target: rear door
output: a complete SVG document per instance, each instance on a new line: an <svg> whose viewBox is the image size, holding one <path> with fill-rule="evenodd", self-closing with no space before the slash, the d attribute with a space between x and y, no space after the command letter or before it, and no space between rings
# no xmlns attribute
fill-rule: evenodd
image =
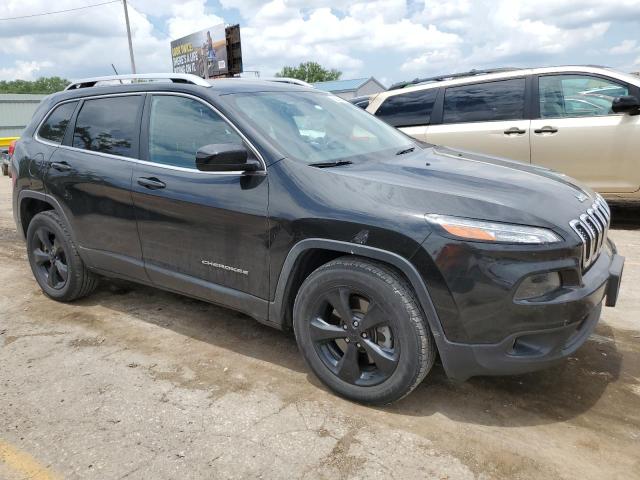
<svg viewBox="0 0 640 480"><path fill-rule="evenodd" d="M153 282L162 287L189 294L260 316L266 316L266 310L257 312L254 308L262 308L257 298L268 298L268 185L266 172L247 173L239 172L201 172L194 167L196 150L208 144L243 144L249 148L238 132L205 101L186 94L149 94L145 109L142 139L144 163L136 166L133 178L133 194L146 269Z"/></svg>
<svg viewBox="0 0 640 480"><path fill-rule="evenodd" d="M529 131L530 123L528 117L526 95L526 78L517 78L447 87L444 94L441 124L431 125L427 128L426 141L435 144L449 146L530 163Z"/></svg>
<svg viewBox="0 0 640 480"><path fill-rule="evenodd" d="M422 141L426 141L427 133L427 128L430 122L432 112L437 98L438 88L425 89L417 90L390 96L385 99L375 112L374 115L389 124L399 129L409 135Z"/></svg>
<svg viewBox="0 0 640 480"><path fill-rule="evenodd" d="M66 128L64 140L49 159L46 180L47 194L51 195L63 208L81 252L91 266L139 280L146 280L131 195L131 178L138 151L139 128L144 96L138 94L109 96L82 100L71 120L72 128ZM53 132L44 131L38 135L56 135L55 128Z"/></svg>
<svg viewBox="0 0 640 480"><path fill-rule="evenodd" d="M601 193L620 193L637 191L640 187L640 115L614 114L610 108L615 97L638 93L636 88L606 77L586 74L552 74L538 76L536 89L539 108L539 118L532 120L531 148L532 162L562 172L583 182Z"/></svg>

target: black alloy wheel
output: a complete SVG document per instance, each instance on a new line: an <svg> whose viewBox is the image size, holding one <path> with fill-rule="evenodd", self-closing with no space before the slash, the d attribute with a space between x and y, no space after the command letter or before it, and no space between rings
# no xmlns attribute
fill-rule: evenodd
<svg viewBox="0 0 640 480"><path fill-rule="evenodd" d="M310 335L317 353L325 365L337 376L346 382L361 386L370 386L384 382L392 375L398 365L400 345L394 341L393 329L388 320L389 315L380 304L374 302L364 294L346 286L329 289L321 296L317 311L310 323Z"/></svg>
<svg viewBox="0 0 640 480"><path fill-rule="evenodd" d="M69 268L67 262L67 257L63 247L57 237L55 233L45 226L41 226L35 232L37 239L33 246L32 253L36 268L36 274L50 287L56 290L60 290L64 288L68 279Z"/></svg>
<svg viewBox="0 0 640 480"><path fill-rule="evenodd" d="M293 309L293 326L297 342L307 364L319 379L335 392L349 399L368 404L388 404L405 396L420 384L433 365L437 352L434 340L413 290L406 280L392 267L373 260L352 256L335 259L319 267L307 277L298 290Z"/></svg>
<svg viewBox="0 0 640 480"><path fill-rule="evenodd" d="M98 280L95 274L88 270L79 254L75 241L68 225L56 211L48 210L36 214L28 224L26 235L29 262L35 278L43 292L52 299L65 302L72 301L87 295L95 289Z"/></svg>

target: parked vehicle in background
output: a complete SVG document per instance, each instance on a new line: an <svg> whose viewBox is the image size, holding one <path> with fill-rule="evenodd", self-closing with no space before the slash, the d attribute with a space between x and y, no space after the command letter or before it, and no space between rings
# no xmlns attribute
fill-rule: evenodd
<svg viewBox="0 0 640 480"><path fill-rule="evenodd" d="M8 176L9 174L9 161L8 150L2 149L0 149L0 164L3 176Z"/></svg>
<svg viewBox="0 0 640 480"><path fill-rule="evenodd" d="M45 100L17 144L11 167L14 172L13 211L18 229L25 237L31 270L44 293L57 301L73 301L92 292L99 276L124 278L234 308L278 329L293 329L300 349L311 370L334 392L364 403L389 403L411 392L429 372L438 354L449 377L462 380L475 375L520 373L553 365L578 349L597 325L603 304L615 306L624 262L607 236L611 210L594 191L549 170L420 143L337 96L314 89L277 82L220 80L210 83L192 75L158 74L165 82L102 86L88 78Z"/></svg>
<svg viewBox="0 0 640 480"><path fill-rule="evenodd" d="M368 95L364 96L360 96L349 99L348 101L353 104L363 109L367 109L368 105L369 107L370 100L372 96Z"/></svg>
<svg viewBox="0 0 640 480"><path fill-rule="evenodd" d="M0 139L0 165L2 172L4 176L9 176L9 161L16 143L18 137L4 137Z"/></svg>
<svg viewBox="0 0 640 480"><path fill-rule="evenodd" d="M376 97L367 108L368 111L419 140L498 156L547 167L582 181L611 200L640 200L640 78L605 68L588 66L567 66L530 69L507 69L476 71L417 80L396 85Z"/></svg>

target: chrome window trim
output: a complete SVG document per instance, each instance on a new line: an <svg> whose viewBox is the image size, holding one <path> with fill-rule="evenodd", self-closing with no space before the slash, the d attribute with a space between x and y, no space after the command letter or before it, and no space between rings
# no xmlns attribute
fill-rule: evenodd
<svg viewBox="0 0 640 480"><path fill-rule="evenodd" d="M39 135L39 131L56 109L64 104L68 103L77 102L79 103L81 99L73 99L71 100L66 100L55 104L52 108L48 110L46 114L40 122L35 130L34 139L43 143L50 145L56 146L60 146L62 143L56 143L50 140L41 138ZM72 118L74 113L72 112Z"/></svg>
<svg viewBox="0 0 640 480"><path fill-rule="evenodd" d="M186 97L200 102L207 106L223 119L242 139L261 163L263 169L256 171L250 173L253 174L264 175L267 173L266 162L258 150L238 128L221 112L214 106L209 103L205 100L193 95L181 92L155 91L146 91L142 92L131 92L108 94L98 94L85 97L81 96L59 102L51 107L38 125L35 131L34 138L37 142L51 146L68 150L82 152L143 165L164 168L170 170L195 173L206 175L243 175L248 172L242 170L221 172L206 172L193 168L181 167L153 162L143 160L125 156L121 156L64 145L52 142L41 138L38 133L42 125L51 114L55 108L65 103L95 99L125 96L165 95Z"/></svg>

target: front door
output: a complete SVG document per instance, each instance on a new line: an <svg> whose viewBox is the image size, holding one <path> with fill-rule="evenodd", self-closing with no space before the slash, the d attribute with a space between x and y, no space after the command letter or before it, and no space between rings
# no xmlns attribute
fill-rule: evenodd
<svg viewBox="0 0 640 480"><path fill-rule="evenodd" d="M640 115L614 114L610 108L615 97L631 94L626 86L614 80L582 74L546 75L539 77L539 94L540 118L532 121L531 147L532 163L548 167L580 180L601 193L620 193L637 191L640 187Z"/></svg>
<svg viewBox="0 0 640 480"><path fill-rule="evenodd" d="M255 313L253 299L268 299L268 181L264 171L250 174L239 172L201 172L195 168L195 154L198 149L209 144L245 144L236 130L205 102L194 97L175 94L151 94L147 99L143 123L143 155L147 161L136 166L133 175L133 195L146 269L150 278L159 286L236 308L258 316L266 315L266 311Z"/></svg>
<svg viewBox="0 0 640 480"><path fill-rule="evenodd" d="M448 87L445 92L442 123L428 126L426 134L426 141L434 144L448 146L524 162L530 163L529 133L530 121L526 119L525 108L525 78L512 79Z"/></svg>
<svg viewBox="0 0 640 480"><path fill-rule="evenodd" d="M142 263L142 256L131 194L131 180L134 162L138 154L138 140L143 101L143 96L139 94L96 98L82 101L77 114L71 119L72 129L61 123L48 129L46 122L38 134L40 139L47 142L53 142L57 131L67 129L62 143L47 161L49 166L46 179L47 193L61 205L83 256L91 266L122 275L135 280L148 280Z"/></svg>

